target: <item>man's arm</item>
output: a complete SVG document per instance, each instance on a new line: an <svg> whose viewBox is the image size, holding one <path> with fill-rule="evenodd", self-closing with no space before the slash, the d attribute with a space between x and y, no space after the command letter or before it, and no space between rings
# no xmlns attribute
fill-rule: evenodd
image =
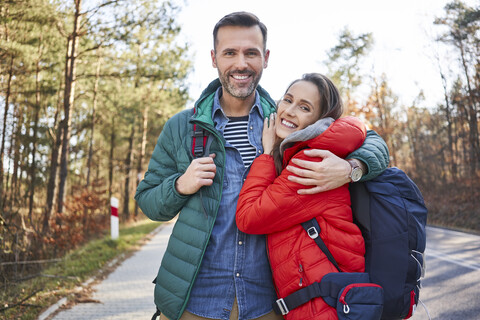
<svg viewBox="0 0 480 320"><path fill-rule="evenodd" d="M177 180L182 176L183 172L179 172L176 148L181 146L174 146L173 143L171 128L172 127L171 118L165 125L159 137L151 158L149 164L148 169L143 180L139 184L136 191L135 199L145 215L151 219L157 221L167 221L173 218L180 210L188 199L189 195L183 195L177 191L175 187Z"/></svg>
<svg viewBox="0 0 480 320"><path fill-rule="evenodd" d="M351 182L350 175L352 168L347 161L336 156L330 152L325 150L311 149L313 150L306 150L305 154L311 157L322 157L324 161L320 162L307 161L294 159L292 161L303 169L287 166L287 170L295 174L288 177L289 180L306 186L311 188L301 189L297 192L301 194L313 194L334 189L344 184ZM380 174L387 168L389 161L389 152L385 142L375 131L369 130L364 144L354 152L347 156L347 159L355 159L363 169L364 174L360 181L364 181L372 179Z"/></svg>

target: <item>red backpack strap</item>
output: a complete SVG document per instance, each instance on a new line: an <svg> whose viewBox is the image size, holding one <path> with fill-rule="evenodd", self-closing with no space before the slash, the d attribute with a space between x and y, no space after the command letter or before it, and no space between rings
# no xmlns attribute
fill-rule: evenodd
<svg viewBox="0 0 480 320"><path fill-rule="evenodd" d="M205 131L202 127L195 123L193 126L192 143L192 154L194 158L196 158L203 157L205 152L205 147L207 139L207 135ZM194 115L196 111L194 107Z"/></svg>

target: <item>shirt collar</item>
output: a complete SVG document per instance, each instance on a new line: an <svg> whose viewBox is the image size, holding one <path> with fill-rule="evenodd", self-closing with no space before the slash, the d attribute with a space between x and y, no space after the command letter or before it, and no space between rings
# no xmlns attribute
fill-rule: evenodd
<svg viewBox="0 0 480 320"><path fill-rule="evenodd" d="M213 106L212 111L212 119L218 119L218 117L222 115L227 119L228 119L220 105L220 100L219 102L222 92L222 87L219 87L216 91L214 98ZM254 112L258 112L261 117L263 118L264 114L263 115L263 110L261 107L260 96L257 90L255 92L255 101L249 113L250 115Z"/></svg>

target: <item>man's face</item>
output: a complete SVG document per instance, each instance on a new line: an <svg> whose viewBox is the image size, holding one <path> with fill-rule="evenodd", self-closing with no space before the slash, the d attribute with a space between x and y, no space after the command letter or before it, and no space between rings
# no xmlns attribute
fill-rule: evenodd
<svg viewBox="0 0 480 320"><path fill-rule="evenodd" d="M212 62L213 67L218 69L219 78L223 87L223 94L228 94L236 98L245 99L253 94L262 76L263 69L267 67L269 54L268 49L264 54L263 37L260 28L257 26L250 27L226 26L219 29L217 35L216 50L211 52Z"/></svg>

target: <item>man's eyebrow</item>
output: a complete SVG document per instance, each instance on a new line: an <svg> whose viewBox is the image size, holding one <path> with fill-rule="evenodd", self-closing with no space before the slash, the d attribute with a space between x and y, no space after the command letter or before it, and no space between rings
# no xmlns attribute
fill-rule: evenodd
<svg viewBox="0 0 480 320"><path fill-rule="evenodd" d="M239 50L232 48L226 48L222 50L222 52L237 51Z"/></svg>

